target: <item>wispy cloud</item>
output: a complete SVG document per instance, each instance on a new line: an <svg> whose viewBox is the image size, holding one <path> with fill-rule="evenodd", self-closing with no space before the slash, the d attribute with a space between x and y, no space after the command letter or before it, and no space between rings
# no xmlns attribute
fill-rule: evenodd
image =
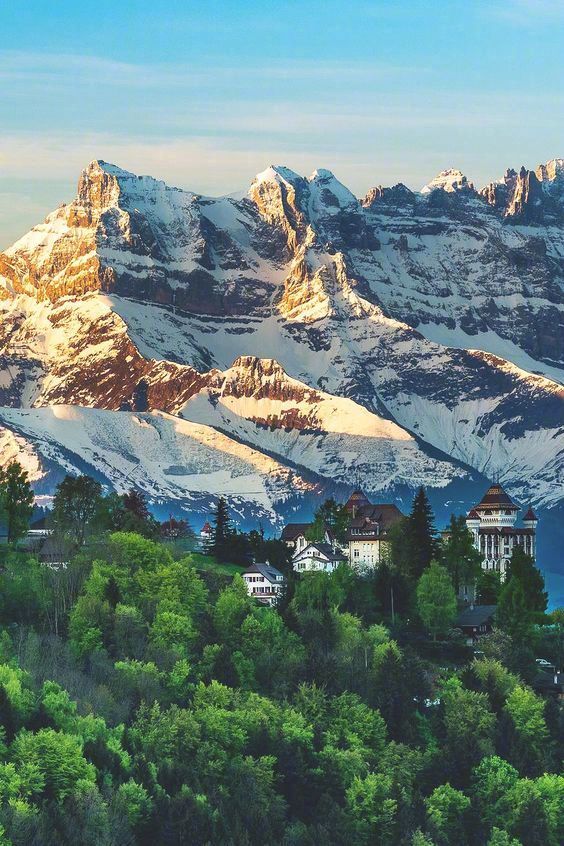
<svg viewBox="0 0 564 846"><path fill-rule="evenodd" d="M541 26L552 25L556 22L560 21L564 22L564 0L495 0L495 2L488 2L485 7L487 14L491 15L508 23L519 26Z"/></svg>
<svg viewBox="0 0 564 846"><path fill-rule="evenodd" d="M211 63L203 68L201 64L157 63L137 64L91 55L0 50L0 81L34 83L58 82L70 86L91 82L102 85L145 88L155 86L194 87L213 82L225 83L235 79L258 80L297 80L322 81L339 79L344 82L356 80L370 81L376 79L389 80L396 77L404 78L413 74L430 73L427 69L416 66L355 60L276 60L265 63Z"/></svg>

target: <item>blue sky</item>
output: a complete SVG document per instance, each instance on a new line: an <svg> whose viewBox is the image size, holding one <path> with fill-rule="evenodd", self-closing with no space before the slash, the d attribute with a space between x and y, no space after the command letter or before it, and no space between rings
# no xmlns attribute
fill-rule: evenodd
<svg viewBox="0 0 564 846"><path fill-rule="evenodd" d="M240 0L69 2L0 0L0 104L0 248L9 244L56 205L73 197L80 169L93 158L102 158L139 173L149 173L174 184L209 194L229 193L245 187L256 173L271 163L285 164L306 175L316 167L327 167L360 196L372 185L402 181L417 189L443 167L459 166L477 185L501 176L506 166L535 165L564 152L564 0L406 0L365 2Z"/></svg>

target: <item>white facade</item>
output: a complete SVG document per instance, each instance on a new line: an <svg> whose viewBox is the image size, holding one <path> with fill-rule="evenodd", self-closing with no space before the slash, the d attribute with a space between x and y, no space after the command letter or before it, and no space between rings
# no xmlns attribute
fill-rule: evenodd
<svg viewBox="0 0 564 846"><path fill-rule="evenodd" d="M504 579L515 546L521 546L526 553L536 559L536 528L538 521L531 509L526 513L522 527L516 525L519 507L513 503L500 485L492 485L478 505L470 511L466 519L466 525L472 535L474 546L481 553L483 569L497 571Z"/></svg>
<svg viewBox="0 0 564 846"><path fill-rule="evenodd" d="M250 596L268 605L275 605L280 595L284 585L284 577L277 569L266 564L254 564L242 576L247 587L247 591Z"/></svg>
<svg viewBox="0 0 564 846"><path fill-rule="evenodd" d="M339 564L346 560L344 555L336 551L328 544L320 544L310 543L304 548L295 554L292 559L292 564L294 571L301 573L308 572L333 572Z"/></svg>
<svg viewBox="0 0 564 846"><path fill-rule="evenodd" d="M383 559L384 555L384 543L380 538L368 537L353 538L352 534L349 540L349 562L351 567L362 570L369 569L373 569L379 565Z"/></svg>

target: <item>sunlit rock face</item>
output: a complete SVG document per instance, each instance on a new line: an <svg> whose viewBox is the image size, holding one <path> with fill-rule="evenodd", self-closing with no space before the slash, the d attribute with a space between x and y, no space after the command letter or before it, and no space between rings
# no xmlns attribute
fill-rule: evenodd
<svg viewBox="0 0 564 846"><path fill-rule="evenodd" d="M63 466L65 426L54 422L47 409L80 407L100 412L76 418L87 422L92 439L108 414L167 416L150 431L164 431L171 450L188 435L185 423L203 426L217 463L224 456L226 474L235 473L237 445L276 462L276 486L257 481L272 516L292 500L293 473L308 496L357 482L381 496L422 484L437 488L470 482L479 473L500 478L513 496L555 508L562 495L564 331L564 161L556 158L534 170L508 169L503 178L478 191L461 171L447 168L416 193L402 184L372 187L360 201L329 170L319 169L306 178L280 165L263 170L239 198L207 198L96 160L81 173L74 202L58 209L0 256L0 365L0 405L13 410L3 417L5 450L33 453L37 479L52 460ZM90 458L115 486L123 476L106 452L119 415L99 437L99 459L89 440ZM203 471L175 475L176 496L184 484L188 504ZM128 423L140 446L145 428ZM205 496L213 495L214 478L207 478ZM26 419L27 409L46 409Z"/></svg>

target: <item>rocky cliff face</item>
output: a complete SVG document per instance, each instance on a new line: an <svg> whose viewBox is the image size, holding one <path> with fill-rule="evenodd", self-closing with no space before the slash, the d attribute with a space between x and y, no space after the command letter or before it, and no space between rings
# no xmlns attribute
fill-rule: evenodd
<svg viewBox="0 0 564 846"><path fill-rule="evenodd" d="M63 427L39 437L50 408L74 406L98 409L100 413L79 417L92 432L114 411L148 421L163 413L182 440L185 423L204 427L221 441L213 460L243 444L254 453L274 457L286 474L297 473L309 493L361 480L368 490L381 493L403 487L453 485L478 473L499 477L515 496L552 507L560 503L563 460L564 288L564 162L556 159L534 171L507 171L504 179L478 192L460 171L444 171L417 194L402 185L372 188L361 202L326 169L304 178L281 166L259 173L243 199L202 197L96 160L80 176L77 196L1 255L0 405L13 410L3 415L5 455L19 443L29 452L36 441L43 445L35 455L36 469L64 454ZM194 489L202 472L180 474L187 492ZM100 438L100 465L107 463L108 438ZM276 502L289 501L283 480L276 488ZM219 491L213 476L206 479L208 497ZM107 477L117 485L122 476L113 471Z"/></svg>

